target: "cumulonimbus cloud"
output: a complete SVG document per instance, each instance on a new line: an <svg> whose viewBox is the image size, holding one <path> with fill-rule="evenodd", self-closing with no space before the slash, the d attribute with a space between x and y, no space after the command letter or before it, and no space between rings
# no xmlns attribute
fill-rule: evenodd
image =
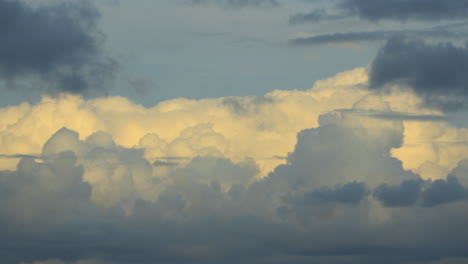
<svg viewBox="0 0 468 264"><path fill-rule="evenodd" d="M150 109L118 97L85 100L75 96L45 98L36 105L23 104L0 109L0 145L8 159L0 159L0 243L8 244L8 251L0 251L3 260L9 263L88 263L137 263L178 263L187 262L220 263L305 263L339 263L344 260L362 263L399 263L445 259L465 260L466 202L468 159L466 144L442 148L436 140L462 141L468 137L468 131L445 122L372 116L355 113L413 113L418 116L443 114L439 111L420 108L421 98L410 92L379 94L365 88L368 80L366 69L356 69L316 83L312 89L304 91L275 91L260 98L237 97L194 100L180 99L165 101ZM37 153L18 156L19 164L10 153ZM280 160L274 156L288 157Z"/></svg>

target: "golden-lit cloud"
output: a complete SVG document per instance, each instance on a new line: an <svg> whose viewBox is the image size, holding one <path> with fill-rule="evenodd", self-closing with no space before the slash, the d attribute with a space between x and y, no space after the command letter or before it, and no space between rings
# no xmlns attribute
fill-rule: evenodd
<svg viewBox="0 0 468 264"><path fill-rule="evenodd" d="M186 157L191 158L201 155L218 155L234 160L242 160L247 157L255 159L261 168L260 177L265 175L283 161L274 157L285 156L293 149L296 139L296 133L305 128L317 126L318 116L336 109L349 108L367 92L358 86L366 81L365 69L357 69L320 82L308 91L274 91L261 97L231 97L199 100L177 99L162 102L151 108L146 108L121 97L109 97L89 100L85 100L77 96L64 96L56 98L44 97L37 105L22 104L1 109L0 115L5 117L0 122L0 143L2 147L2 154L40 153L42 146L50 136L63 127L77 132L83 139L98 131L108 133L117 145L129 148L145 148L145 157L151 163L166 157ZM15 165L14 161L1 160L3 169L12 169Z"/></svg>
<svg viewBox="0 0 468 264"><path fill-rule="evenodd" d="M409 92L397 92L382 94L369 93L365 88L368 80L366 70L361 68L338 74L334 77L319 81L309 90L277 90L260 97L229 97L197 100L175 99L162 102L150 109L134 103L123 97L108 97L86 100L76 96L64 95L56 98L44 97L39 103L32 105L25 103L0 109L0 143L3 155L30 154L40 153L43 145L55 132L64 127L77 132L82 140L99 131L107 133L117 146L144 149L144 156L148 162L160 164L159 171L187 163L191 159L198 156L216 156L238 161L248 158L254 158L260 169L257 177L263 177L284 161L281 157L286 157L296 143L296 133L306 128L317 127L319 115L338 110L353 108L353 112L341 113L350 115L364 109L360 102L366 101L368 110L387 112L410 113L414 115L443 115L439 112L421 108L421 99ZM428 122L431 120L406 119L400 116L404 129L404 144L392 150L393 155L402 161L405 169L410 169L424 174L421 166L430 162L447 172L454 168L460 160L467 158L467 145L462 143L468 138L468 129L454 127L446 122ZM361 122L372 123L376 133L382 123L378 116L371 118L362 115ZM11 159L0 159L0 169L14 169L18 160ZM386 107L377 109L371 105L384 100ZM394 114L393 119L400 118Z"/></svg>

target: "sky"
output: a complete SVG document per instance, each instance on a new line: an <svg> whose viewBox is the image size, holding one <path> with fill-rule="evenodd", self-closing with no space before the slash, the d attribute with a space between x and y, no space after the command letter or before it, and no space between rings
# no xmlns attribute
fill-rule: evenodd
<svg viewBox="0 0 468 264"><path fill-rule="evenodd" d="M40 264L311 263L326 264L343 263L452 264L467 263L468 175L468 0L109 0L0 0L0 262L7 264Z"/></svg>

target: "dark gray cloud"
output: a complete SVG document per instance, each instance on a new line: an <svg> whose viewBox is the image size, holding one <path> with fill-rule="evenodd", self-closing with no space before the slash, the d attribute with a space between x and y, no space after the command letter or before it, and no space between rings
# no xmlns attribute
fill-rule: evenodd
<svg viewBox="0 0 468 264"><path fill-rule="evenodd" d="M96 22L100 15L98 11L89 1L58 2L33 8L20 0L0 0L0 55L0 76L11 88L18 79L23 80L31 77L45 81L49 91L74 93L81 94L101 89L96 87L111 76L117 64L111 59L104 56L101 47L104 37L97 27ZM30 84L37 89L38 85Z"/></svg>
<svg viewBox="0 0 468 264"><path fill-rule="evenodd" d="M304 193L299 199L294 199L295 203L303 204L320 203L334 203L355 204L359 203L368 193L367 188L365 183L359 182L351 182L344 184L339 184L332 188L324 188Z"/></svg>
<svg viewBox="0 0 468 264"><path fill-rule="evenodd" d="M338 109L334 111L344 113L348 113L355 114L360 116L373 118L385 120L398 120L402 121L435 122L449 122L452 120L448 116L442 115L421 115L403 112L387 111L381 111L361 109Z"/></svg>
<svg viewBox="0 0 468 264"><path fill-rule="evenodd" d="M156 160L152 165L156 167L165 167L178 166L179 164L178 162L164 161L160 160Z"/></svg>
<svg viewBox="0 0 468 264"><path fill-rule="evenodd" d="M0 158L15 159L29 158L41 160L46 158L39 156L41 155L24 154L18 154L8 155L0 154Z"/></svg>
<svg viewBox="0 0 468 264"><path fill-rule="evenodd" d="M383 205L389 207L410 206L419 205L425 207L431 207L444 204L468 199L468 190L459 181L455 176L450 175L445 179L440 179L433 181L424 181L420 179L404 181L398 186L391 186L385 183L374 190L374 197L382 202Z"/></svg>
<svg viewBox="0 0 468 264"><path fill-rule="evenodd" d="M356 15L364 19L375 21L384 19L393 20L425 20L429 21L440 20L466 19L468 15L468 2L464 0L452 0L448 1L430 0L399 0L395 1L377 0L342 0L337 6L346 13L352 15Z"/></svg>
<svg viewBox="0 0 468 264"><path fill-rule="evenodd" d="M384 87L388 84L398 84L408 86L418 94L424 98L427 105L432 107L441 108L445 110L453 110L463 106L466 102L468 94L468 76L466 73L468 69L468 48L456 46L450 43L429 44L422 40L397 37L389 40L381 49L372 63L370 74L370 89L380 89Z"/></svg>
<svg viewBox="0 0 468 264"><path fill-rule="evenodd" d="M422 195L423 200L422 202L423 206L434 206L442 204L447 203L463 200L468 198L468 191L458 180L455 176L449 175L446 180L439 179L434 181L425 191Z"/></svg>
<svg viewBox="0 0 468 264"><path fill-rule="evenodd" d="M370 41L384 41L393 37L403 37L407 36L424 38L439 39L462 39L468 36L467 34L462 32L458 32L440 29L430 29L426 30L401 30L379 31L355 32L339 32L331 34L318 35L309 37L303 37L291 39L290 44L302 46L311 45L338 44L344 43L348 43Z"/></svg>
<svg viewBox="0 0 468 264"><path fill-rule="evenodd" d="M252 7L273 6L278 6L279 4L280 3L276 0L182 0L183 3L196 4L216 4L225 7L241 8L244 7Z"/></svg>
<svg viewBox="0 0 468 264"><path fill-rule="evenodd" d="M391 186L387 184L384 184L378 187L374 191L374 197L381 201L384 205L388 207L407 206L415 205L419 198L421 193L424 182L419 179L417 180L410 180L404 181L398 186Z"/></svg>

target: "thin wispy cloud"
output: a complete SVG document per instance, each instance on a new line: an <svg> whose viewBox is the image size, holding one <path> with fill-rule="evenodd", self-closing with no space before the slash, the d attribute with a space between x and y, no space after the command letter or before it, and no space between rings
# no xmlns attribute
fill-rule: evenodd
<svg viewBox="0 0 468 264"><path fill-rule="evenodd" d="M224 7L232 8L255 7L268 7L277 6L281 4L276 0L180 0L181 3L196 5L218 5Z"/></svg>
<svg viewBox="0 0 468 264"><path fill-rule="evenodd" d="M450 122L451 118L445 115L425 115L408 113L404 112L387 111L383 111L360 109L338 109L334 111L342 113L346 113L355 114L360 116L380 119L387 120L415 121L423 122L427 121L428 122Z"/></svg>
<svg viewBox="0 0 468 264"><path fill-rule="evenodd" d="M374 41L384 41L394 37L416 37L430 39L445 39L464 40L468 35L468 33L445 30L422 29L420 30L391 30L355 32L339 32L331 34L318 35L314 36L294 38L290 40L291 44L299 46L308 46L332 44L354 43L358 43Z"/></svg>

